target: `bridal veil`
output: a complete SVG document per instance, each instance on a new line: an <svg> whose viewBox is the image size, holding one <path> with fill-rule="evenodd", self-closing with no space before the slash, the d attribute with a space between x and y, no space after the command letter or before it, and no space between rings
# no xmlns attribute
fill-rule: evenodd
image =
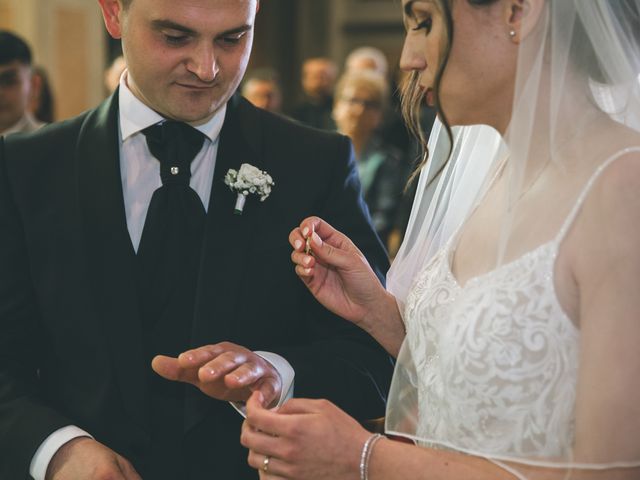
<svg viewBox="0 0 640 480"><path fill-rule="evenodd" d="M490 256L493 269L505 265L549 241L558 233L584 187L607 159L628 149L640 146L640 47L640 0L545 0L535 20L524 24L519 51L511 120L504 137L488 126L453 127L453 144L441 122L436 122L429 140L429 161L419 177L417 193L404 241L388 274L388 289L396 296L402 313L417 275L464 224L498 176L508 176L507 188L503 190L499 210L498 240ZM398 358L387 414L387 430L431 447L457 450L487 458L501 465L519 478L586 478L609 479L626 469L640 466L640 430L620 431L610 444L618 447L585 454L575 449L584 426L569 439L547 437L547 442L564 443L556 445L539 445L539 453L511 448L497 451L489 446L471 451L454 439L425 438L421 436L417 374L425 368L417 364L406 340ZM549 177L562 188L550 188L542 200L532 200L539 185ZM640 381L628 385L627 401L640 403ZM576 368L599 354L581 345ZM606 413L614 421L619 412L613 410ZM567 403L578 402L575 397L567 396ZM532 424L524 427L534 430L540 426ZM573 403L561 408L576 409Z"/></svg>

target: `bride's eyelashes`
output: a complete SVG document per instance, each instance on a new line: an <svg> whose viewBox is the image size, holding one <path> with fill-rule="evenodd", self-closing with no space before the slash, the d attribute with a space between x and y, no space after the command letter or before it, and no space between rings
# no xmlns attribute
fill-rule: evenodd
<svg viewBox="0 0 640 480"><path fill-rule="evenodd" d="M432 19L433 18L429 17L428 18L418 23L417 26L412 28L413 31L426 30L427 35L431 31L432 27Z"/></svg>

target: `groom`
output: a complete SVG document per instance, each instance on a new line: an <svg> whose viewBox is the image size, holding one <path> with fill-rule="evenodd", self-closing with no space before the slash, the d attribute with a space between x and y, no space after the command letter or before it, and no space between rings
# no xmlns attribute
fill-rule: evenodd
<svg viewBox="0 0 640 480"><path fill-rule="evenodd" d="M288 395L329 398L361 419L381 416L391 368L388 358L369 336L319 307L294 273L287 240L290 229L309 214L319 214L354 239L380 275L388 266L363 204L349 142L345 138L305 128L255 108L234 93L248 64L258 0L99 0L109 34L122 40L128 68L115 94L96 109L28 136L17 135L0 143L0 478L71 479L232 479L255 478L246 464L247 452L238 444L242 417L227 403L209 397L241 403L255 388L263 391L269 406L284 402ZM224 183L225 173L247 162L271 174L276 184L265 202L249 195L241 215L233 214L236 195ZM169 381L152 372L151 361L158 354L174 357L188 349L208 346L180 359L204 367L183 379L199 387ZM166 377L173 361L155 359Z"/></svg>

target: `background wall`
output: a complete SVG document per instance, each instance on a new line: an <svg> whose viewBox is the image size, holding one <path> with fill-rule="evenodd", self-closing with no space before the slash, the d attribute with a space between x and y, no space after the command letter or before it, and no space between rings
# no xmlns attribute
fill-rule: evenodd
<svg viewBox="0 0 640 480"><path fill-rule="evenodd" d="M303 59L315 56L329 56L341 66L348 52L357 46L368 45L376 46L386 53L393 71L398 62L404 34L400 0L263 0L256 25L256 35L252 60L249 68L271 67L278 71L285 91L285 108L300 98L299 72ZM100 102L106 94L103 84L103 73L110 59L118 53L118 44L108 38L96 0L0 0L0 28L8 28L25 37L32 45L36 62L47 69L54 89L57 119L68 118Z"/></svg>

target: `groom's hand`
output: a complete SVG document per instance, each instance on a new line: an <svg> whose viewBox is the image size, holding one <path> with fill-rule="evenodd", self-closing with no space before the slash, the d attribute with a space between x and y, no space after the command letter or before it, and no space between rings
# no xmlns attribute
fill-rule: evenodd
<svg viewBox="0 0 640 480"><path fill-rule="evenodd" d="M262 393L265 406L275 405L280 397L282 386L280 375L270 363L258 355L243 347L229 342L223 342L218 344L205 346L182 353L177 359L161 355L156 356L152 362L152 367L155 372L169 380L186 382L195 386L208 396L216 399L235 402L248 400L252 392L258 390Z"/></svg>
<svg viewBox="0 0 640 480"><path fill-rule="evenodd" d="M142 480L134 468L127 460L107 447L88 437L77 437L63 445L54 455L49 464L45 478L47 480Z"/></svg>

